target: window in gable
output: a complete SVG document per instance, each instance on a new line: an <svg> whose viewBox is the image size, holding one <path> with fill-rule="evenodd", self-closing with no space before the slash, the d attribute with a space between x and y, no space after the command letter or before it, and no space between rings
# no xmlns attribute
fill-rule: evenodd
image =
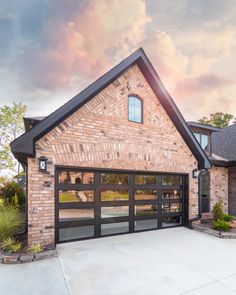
<svg viewBox="0 0 236 295"><path fill-rule="evenodd" d="M142 123L143 121L142 116L143 118L143 112L142 107L143 109L143 104L141 99L135 96L129 96L128 99L128 120L134 122L138 123Z"/></svg>

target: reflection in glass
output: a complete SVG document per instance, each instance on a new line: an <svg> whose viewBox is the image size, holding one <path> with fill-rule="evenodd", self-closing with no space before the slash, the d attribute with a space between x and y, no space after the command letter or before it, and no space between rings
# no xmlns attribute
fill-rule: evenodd
<svg viewBox="0 0 236 295"><path fill-rule="evenodd" d="M93 184L94 182L94 173L89 172L73 171L64 171L59 173L59 183L70 184Z"/></svg>
<svg viewBox="0 0 236 295"><path fill-rule="evenodd" d="M129 194L128 190L102 190L101 193L101 201L127 201L129 198Z"/></svg>
<svg viewBox="0 0 236 295"><path fill-rule="evenodd" d="M167 190L162 190L162 199L168 200L169 199L179 199L181 198L180 193L180 191L178 190L173 190L169 189Z"/></svg>
<svg viewBox="0 0 236 295"><path fill-rule="evenodd" d="M157 177L154 175L135 175L134 177L134 181L135 185L139 185L152 184L156 184L157 182Z"/></svg>
<svg viewBox="0 0 236 295"><path fill-rule="evenodd" d="M156 215L157 213L157 205L149 204L147 205L135 205L134 208L134 213L136 216L149 215Z"/></svg>
<svg viewBox="0 0 236 295"><path fill-rule="evenodd" d="M126 174L114 174L102 173L101 176L101 184L119 184L124 185L128 184L128 175Z"/></svg>
<svg viewBox="0 0 236 295"><path fill-rule="evenodd" d="M162 212L165 213L180 212L182 211L182 204L180 203L166 203L162 204Z"/></svg>
<svg viewBox="0 0 236 295"><path fill-rule="evenodd" d="M142 230L153 229L157 228L157 219L148 219L146 220L136 220L134 224L135 230L136 231Z"/></svg>
<svg viewBox="0 0 236 295"><path fill-rule="evenodd" d="M167 176L162 176L162 185L181 185L182 183L182 178L181 176L165 175Z"/></svg>
<svg viewBox="0 0 236 295"><path fill-rule="evenodd" d="M93 237L94 235L94 225L89 225L87 226L74 227L66 228L60 228L59 231L59 241L63 241L76 239Z"/></svg>
<svg viewBox="0 0 236 295"><path fill-rule="evenodd" d="M137 200L156 200L157 198L157 190L135 190L134 199Z"/></svg>
<svg viewBox="0 0 236 295"><path fill-rule="evenodd" d="M129 214L129 207L127 206L114 206L112 207L101 207L101 218L108 218L119 217L128 216Z"/></svg>
<svg viewBox="0 0 236 295"><path fill-rule="evenodd" d="M129 231L129 222L121 222L117 223L113 223L105 224L101 224L101 235L106 235L113 234L124 233Z"/></svg>
<svg viewBox="0 0 236 295"><path fill-rule="evenodd" d="M182 217L180 216L176 216L172 217L172 216L170 217L163 217L162 220L162 227L164 227L177 226L182 224Z"/></svg>
<svg viewBox="0 0 236 295"><path fill-rule="evenodd" d="M142 102L138 97L130 96L129 95L128 102L128 115L129 121L131 121L141 123L142 121Z"/></svg>
<svg viewBox="0 0 236 295"><path fill-rule="evenodd" d="M94 209L90 208L85 208L83 209L60 209L59 212L59 221L65 221L82 220L86 220L93 219L94 217Z"/></svg>
<svg viewBox="0 0 236 295"><path fill-rule="evenodd" d="M60 203L73 202L94 202L94 191L92 190L68 190L64 191L60 190L59 193L59 201Z"/></svg>

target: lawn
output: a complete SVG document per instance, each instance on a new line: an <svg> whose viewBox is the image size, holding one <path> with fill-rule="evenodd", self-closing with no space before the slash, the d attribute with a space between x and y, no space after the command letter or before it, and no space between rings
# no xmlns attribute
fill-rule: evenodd
<svg viewBox="0 0 236 295"><path fill-rule="evenodd" d="M74 195L70 193L66 192L62 192L64 193L60 193L59 196L59 201L60 203L67 202L78 202L78 198Z"/></svg>
<svg viewBox="0 0 236 295"><path fill-rule="evenodd" d="M0 206L3 206L3 199L0 198Z"/></svg>

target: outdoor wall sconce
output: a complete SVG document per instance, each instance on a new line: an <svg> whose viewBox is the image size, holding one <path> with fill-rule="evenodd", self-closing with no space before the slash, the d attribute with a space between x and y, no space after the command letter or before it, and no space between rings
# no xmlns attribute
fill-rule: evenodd
<svg viewBox="0 0 236 295"><path fill-rule="evenodd" d="M39 160L39 171L42 172L47 172L47 160L49 160L45 157L40 157Z"/></svg>
<svg viewBox="0 0 236 295"><path fill-rule="evenodd" d="M195 168L192 172L192 177L194 178L198 178L199 174L200 174L200 170L196 169Z"/></svg>

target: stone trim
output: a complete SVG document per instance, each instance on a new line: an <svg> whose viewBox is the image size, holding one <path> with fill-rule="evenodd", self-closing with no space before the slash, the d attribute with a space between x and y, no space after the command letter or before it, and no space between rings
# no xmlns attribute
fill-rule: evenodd
<svg viewBox="0 0 236 295"><path fill-rule="evenodd" d="M192 226L192 228L198 231L203 232L208 234L213 235L220 238L231 239L236 239L236 233L234 232L224 232L205 227L200 224L193 223Z"/></svg>
<svg viewBox="0 0 236 295"><path fill-rule="evenodd" d="M0 263L5 264L17 264L31 262L49 258L56 257L57 257L57 251L55 250L47 250L49 251L45 251L34 254L20 253L15 253L11 254L7 253L3 254L0 254Z"/></svg>

